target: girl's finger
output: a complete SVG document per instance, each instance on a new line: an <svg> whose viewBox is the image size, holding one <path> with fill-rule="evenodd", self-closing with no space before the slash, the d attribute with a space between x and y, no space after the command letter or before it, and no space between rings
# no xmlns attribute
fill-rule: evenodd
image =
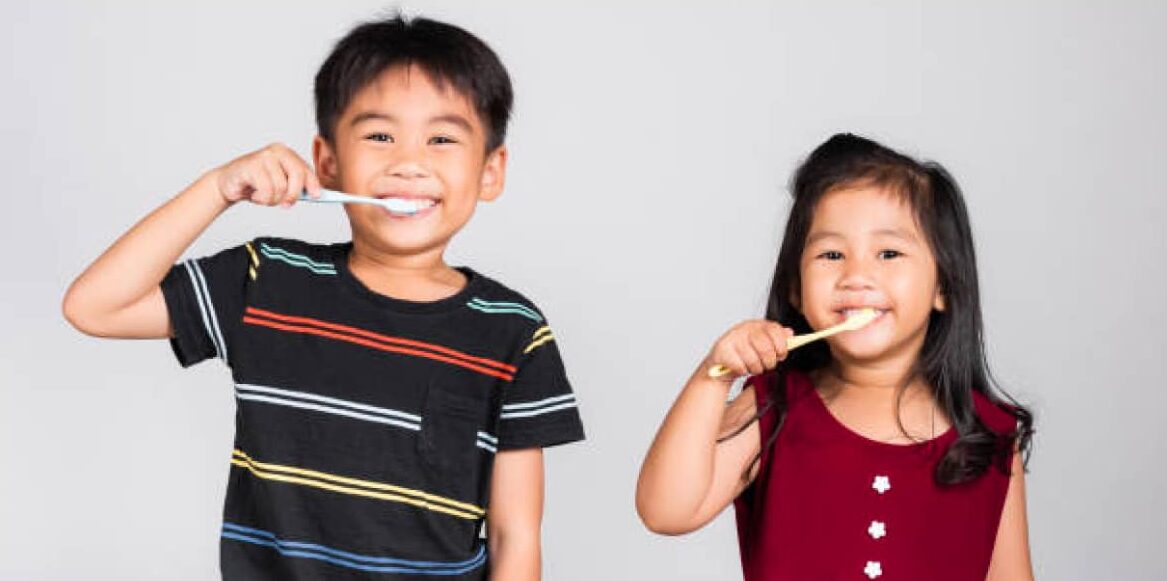
<svg viewBox="0 0 1167 581"><path fill-rule="evenodd" d="M794 334L791 330L776 324L769 326L766 329L767 336L774 346L775 352L779 361L785 360L788 353L787 340Z"/></svg>
<svg viewBox="0 0 1167 581"><path fill-rule="evenodd" d="M750 334L749 339L750 345L758 356L766 370L773 369L777 365L779 358L777 351L773 342L768 334L761 329L758 329Z"/></svg>
<svg viewBox="0 0 1167 581"><path fill-rule="evenodd" d="M754 375L765 372L765 368L760 358L751 346L744 344L735 347L735 351L744 366L744 371Z"/></svg>

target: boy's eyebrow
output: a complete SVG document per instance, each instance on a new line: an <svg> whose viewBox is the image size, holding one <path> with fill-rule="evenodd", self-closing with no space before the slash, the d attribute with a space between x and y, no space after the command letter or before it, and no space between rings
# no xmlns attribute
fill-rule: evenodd
<svg viewBox="0 0 1167 581"><path fill-rule="evenodd" d="M449 123L457 126L469 133L473 133L473 126L464 116L453 113L448 113L435 116L428 120L429 124L440 123ZM378 120L393 123L397 121L395 117L388 113L377 111L367 111L356 114L350 122L350 127L355 126L363 122L373 120Z"/></svg>

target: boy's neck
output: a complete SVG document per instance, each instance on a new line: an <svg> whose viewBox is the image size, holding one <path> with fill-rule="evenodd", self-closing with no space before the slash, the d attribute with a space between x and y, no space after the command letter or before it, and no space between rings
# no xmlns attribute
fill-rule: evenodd
<svg viewBox="0 0 1167 581"><path fill-rule="evenodd" d="M467 284L467 276L444 262L444 247L421 253L402 255L375 248L354 237L352 249L348 257L348 267L353 276L372 291L396 299L418 302L432 302L447 298L461 291Z"/></svg>

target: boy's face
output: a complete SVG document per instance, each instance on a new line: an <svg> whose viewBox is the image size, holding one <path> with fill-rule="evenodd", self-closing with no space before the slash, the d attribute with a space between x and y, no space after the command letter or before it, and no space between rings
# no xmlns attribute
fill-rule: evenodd
<svg viewBox="0 0 1167 581"><path fill-rule="evenodd" d="M314 143L314 159L323 186L362 196L397 198L413 203L417 212L411 215L393 213L377 205L346 204L354 239L379 250L400 255L441 254L454 234L468 222L479 200L491 201L502 193L507 152L503 146L486 153L487 132L469 99L447 84L443 90L433 83L428 73L417 67L393 67L357 93L336 123L333 145L318 136Z"/></svg>
<svg viewBox="0 0 1167 581"><path fill-rule="evenodd" d="M812 328L821 329L840 323L851 313L864 308L875 308L879 317L861 330L839 334L827 340L836 356L860 361L912 355L922 347L932 309L943 310L944 302L938 286L937 267L929 245L909 203L899 196L876 187L855 187L828 192L817 204L800 265L801 287L797 304Z"/></svg>

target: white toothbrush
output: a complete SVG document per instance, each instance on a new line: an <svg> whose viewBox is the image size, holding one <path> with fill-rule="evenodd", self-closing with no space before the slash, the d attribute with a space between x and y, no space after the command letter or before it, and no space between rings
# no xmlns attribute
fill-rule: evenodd
<svg viewBox="0 0 1167 581"><path fill-rule="evenodd" d="M384 199L353 195L328 189L321 189L319 198L312 198L306 191L302 192L299 199L303 201L323 203L351 203L377 205L385 208L394 213L413 215L419 211L415 204L401 199L389 198Z"/></svg>
<svg viewBox="0 0 1167 581"><path fill-rule="evenodd" d="M786 346L789 351L814 341L847 331L853 331L861 329L878 317L878 311L873 308L865 308L854 314L839 324L817 332L790 337L786 342ZM715 379L723 377L732 372L729 368L720 364L710 367L707 373L708 377Z"/></svg>

